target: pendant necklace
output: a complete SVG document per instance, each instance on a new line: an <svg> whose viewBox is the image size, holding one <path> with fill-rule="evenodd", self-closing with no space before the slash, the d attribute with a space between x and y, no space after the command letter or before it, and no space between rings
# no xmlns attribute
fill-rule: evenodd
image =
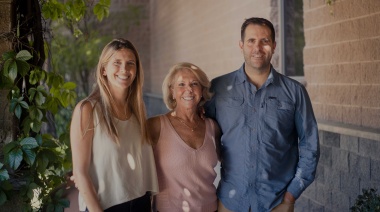
<svg viewBox="0 0 380 212"><path fill-rule="evenodd" d="M177 116L176 115L175 111L174 110L171 114L171 116L175 117L177 119L184 125L190 129L191 129L192 132L194 132L194 130L198 127L199 123L199 122L195 125L197 126L192 127L186 124L185 121Z"/></svg>

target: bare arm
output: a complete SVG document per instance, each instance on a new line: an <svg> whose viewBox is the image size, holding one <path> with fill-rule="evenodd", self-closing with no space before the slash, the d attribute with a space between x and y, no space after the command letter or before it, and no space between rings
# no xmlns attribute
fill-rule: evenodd
<svg viewBox="0 0 380 212"><path fill-rule="evenodd" d="M90 177L89 174L89 169L91 161L92 147L93 137L94 133L93 116L93 110L92 106L90 102L80 102L75 108L73 113L71 125L70 130L70 138L72 154L73 168L73 173L75 177L75 181L82 196L87 206L88 210L92 212L103 211L97 196L97 192L96 192Z"/></svg>
<svg viewBox="0 0 380 212"><path fill-rule="evenodd" d="M159 115L154 117L150 118L147 120L147 124L148 132L152 142L152 144L154 147L157 143L160 136L161 124Z"/></svg>

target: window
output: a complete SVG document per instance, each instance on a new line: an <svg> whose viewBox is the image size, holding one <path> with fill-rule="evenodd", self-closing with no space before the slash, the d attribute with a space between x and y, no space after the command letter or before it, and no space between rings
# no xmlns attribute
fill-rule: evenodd
<svg viewBox="0 0 380 212"><path fill-rule="evenodd" d="M283 44L282 53L281 57L283 66L282 69L286 73L282 73L293 78L300 80L304 77L303 64L303 49L305 45L304 33L303 26L303 0L288 0L284 1L280 0L281 4L281 27L283 31L281 40Z"/></svg>

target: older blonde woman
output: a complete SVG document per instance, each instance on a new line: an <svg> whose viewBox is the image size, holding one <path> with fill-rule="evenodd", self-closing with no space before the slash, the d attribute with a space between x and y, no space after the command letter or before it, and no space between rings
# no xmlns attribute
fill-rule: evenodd
<svg viewBox="0 0 380 212"><path fill-rule="evenodd" d="M212 97L208 91L210 83L206 75L200 68L193 64L189 63L180 63L173 66L170 70L162 85L164 101L167 107L171 110L169 113L148 119L147 123L150 130L149 132L152 139L158 177L160 193L156 196L155 201L156 211L206 211L208 212L217 210L217 202L216 189L213 183L216 177L214 169L218 161L217 151L220 135L220 131L216 122L208 118L201 118L199 115L199 108Z"/></svg>
<svg viewBox="0 0 380 212"><path fill-rule="evenodd" d="M97 85L91 94L77 105L73 113L70 132L73 166L73 172L75 176L75 181L80 193L79 203L81 211L147 211L151 211L150 192L158 192L158 184L152 148L149 143L145 120L145 109L142 97L143 72L137 50L130 41L123 39L116 39L105 45L99 60L96 72Z"/></svg>

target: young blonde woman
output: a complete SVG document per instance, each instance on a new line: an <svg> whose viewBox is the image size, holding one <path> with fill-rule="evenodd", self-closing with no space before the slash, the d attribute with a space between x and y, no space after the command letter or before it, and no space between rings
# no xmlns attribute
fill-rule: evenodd
<svg viewBox="0 0 380 212"><path fill-rule="evenodd" d="M70 132L73 163L73 170L76 185L79 190L79 199L80 211L151 211L151 193L158 193L158 185L153 153L147 134L145 109L142 96L143 72L137 50L132 43L124 39L114 39L104 47L99 60L96 72L97 83L93 92L85 99L78 103L73 113Z"/></svg>
<svg viewBox="0 0 380 212"><path fill-rule="evenodd" d="M217 210L217 202L216 189L213 183L216 177L216 173L214 169L218 163L217 150L220 134L219 126L212 120L208 118L201 118L199 115L199 108L212 96L208 91L210 83L205 73L198 67L190 63L179 63L172 67L165 79L162 86L164 102L171 111L169 113L148 119L149 132L153 140L156 164L159 183L160 193L155 196L155 211L165 212L168 211L191 211L208 212Z"/></svg>

